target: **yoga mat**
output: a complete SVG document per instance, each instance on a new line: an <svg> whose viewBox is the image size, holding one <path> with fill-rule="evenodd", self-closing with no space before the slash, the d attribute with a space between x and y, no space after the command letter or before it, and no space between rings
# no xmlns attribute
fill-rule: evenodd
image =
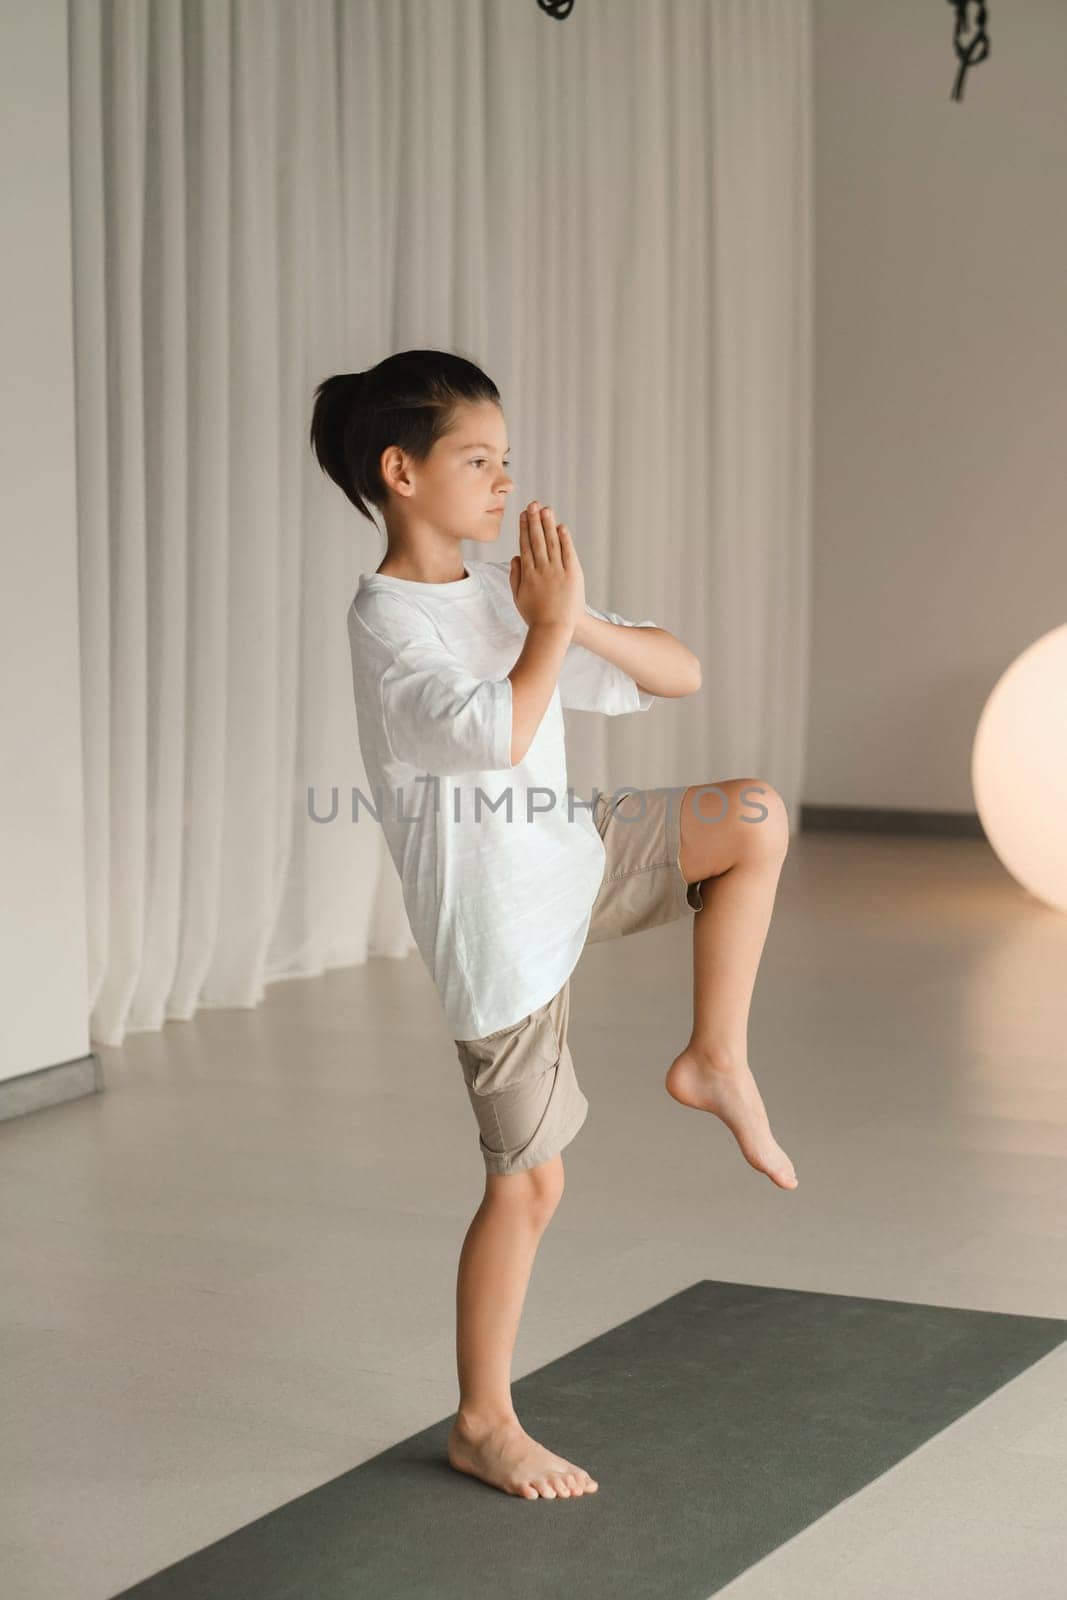
<svg viewBox="0 0 1067 1600"><path fill-rule="evenodd" d="M595 1495L526 1501L452 1470L444 1456L452 1415L114 1596L114 1600L525 1600L577 1592L586 1600L703 1600L899 1461L1067 1339L1065 1320L734 1283L704 1279L512 1383L513 1401L524 1428L551 1450L586 1467L600 1484Z"/></svg>

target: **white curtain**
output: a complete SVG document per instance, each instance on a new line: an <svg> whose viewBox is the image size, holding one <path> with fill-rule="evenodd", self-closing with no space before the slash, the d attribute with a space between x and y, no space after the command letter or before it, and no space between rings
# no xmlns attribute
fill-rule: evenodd
<svg viewBox="0 0 1067 1600"><path fill-rule="evenodd" d="M418 345L457 350L487 369L502 392L518 489L496 545L464 544L464 559L501 559L517 550L516 507L536 496L572 527L593 606L657 620L697 652L704 668L701 693L617 720L568 711L570 780L576 790L765 776L798 816L806 729L812 386L812 0L579 0L563 22L519 0L70 0L80 579L92 1037L105 1045L209 1006L256 1006L268 981L413 951L395 872L374 819L349 820L352 785L369 792L357 741L344 617L360 573L378 566L385 543L320 472L307 444L312 391L319 380Z"/></svg>

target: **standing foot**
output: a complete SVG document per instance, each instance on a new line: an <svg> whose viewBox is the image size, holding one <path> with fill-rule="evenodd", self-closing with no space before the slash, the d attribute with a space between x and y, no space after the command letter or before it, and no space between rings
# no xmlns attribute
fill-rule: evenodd
<svg viewBox="0 0 1067 1600"><path fill-rule="evenodd" d="M532 1439L516 1420L482 1426L457 1416L448 1438L448 1459L452 1466L510 1494L527 1498L566 1498L597 1490L599 1484L583 1469L556 1455Z"/></svg>
<svg viewBox="0 0 1067 1600"><path fill-rule="evenodd" d="M726 1065L715 1063L699 1049L689 1045L674 1059L665 1076L666 1091L682 1105L713 1112L731 1129L748 1163L766 1174L777 1186L791 1190L797 1188L798 1182L791 1160L774 1139L763 1102L747 1061Z"/></svg>

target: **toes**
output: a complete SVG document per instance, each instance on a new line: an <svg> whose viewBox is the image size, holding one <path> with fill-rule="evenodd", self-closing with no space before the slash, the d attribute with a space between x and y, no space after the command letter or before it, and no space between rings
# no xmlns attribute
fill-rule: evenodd
<svg viewBox="0 0 1067 1600"><path fill-rule="evenodd" d="M581 1469L574 1469L568 1472L557 1472L540 1479L529 1480L520 1486L520 1493L527 1498L562 1498L577 1497L587 1492L595 1492L598 1487L597 1481Z"/></svg>

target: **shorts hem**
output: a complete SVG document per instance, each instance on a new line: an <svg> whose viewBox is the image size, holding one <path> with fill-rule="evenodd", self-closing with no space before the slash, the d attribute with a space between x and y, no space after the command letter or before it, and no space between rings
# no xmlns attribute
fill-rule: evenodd
<svg viewBox="0 0 1067 1600"><path fill-rule="evenodd" d="M698 910L703 909L702 880L689 884L684 875L680 860L681 840L681 806L684 800L684 792L680 797L677 809L673 808L668 798L666 813L666 825L669 849L668 853L676 884L680 915L695 915ZM697 900L695 906L690 898L691 892Z"/></svg>

